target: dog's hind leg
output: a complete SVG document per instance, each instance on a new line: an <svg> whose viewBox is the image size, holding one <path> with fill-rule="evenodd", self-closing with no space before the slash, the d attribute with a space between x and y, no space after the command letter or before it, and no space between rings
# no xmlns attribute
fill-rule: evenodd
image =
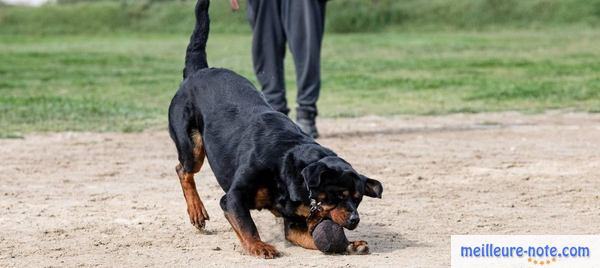
<svg viewBox="0 0 600 268"><path fill-rule="evenodd" d="M191 171L187 171L181 163L177 165L176 170L180 180L181 185L187 205L187 209L191 224L197 228L202 230L205 226L205 221L209 220L209 216L199 196L194 179L194 174L199 172L203 164L205 157L205 152L200 133L196 130L193 130L191 136L193 144L193 167Z"/></svg>
<svg viewBox="0 0 600 268"><path fill-rule="evenodd" d="M171 137L175 143L177 148L180 163L176 167L176 171L179 178L187 206L187 210L191 224L202 230L205 226L205 221L209 220L209 216L198 194L193 175L199 172L204 162L205 156L205 150L200 132L195 128L190 125L192 115L186 107L182 107L175 99L170 108L169 119L169 128Z"/></svg>

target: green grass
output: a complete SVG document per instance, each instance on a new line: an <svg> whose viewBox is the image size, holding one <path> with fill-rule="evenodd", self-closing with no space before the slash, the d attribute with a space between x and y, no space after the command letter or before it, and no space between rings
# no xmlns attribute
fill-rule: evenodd
<svg viewBox="0 0 600 268"><path fill-rule="evenodd" d="M529 29L578 25L589 27L600 27L600 0L359 0L336 0L328 2L327 9L326 29L330 32L342 33L382 31L391 27L406 29L421 29L425 28L474 30L504 28L514 28ZM92 34L122 32L132 32L182 34L188 33L194 22L193 11L195 0L73 0L72 4L56 5L47 5L40 8L14 7L0 7L0 33L9 33L45 35L54 34ZM226 0L211 1L212 32L249 33L249 28L244 7L241 12L232 13ZM240 0L243 6L246 1Z"/></svg>
<svg viewBox="0 0 600 268"><path fill-rule="evenodd" d="M540 30L515 30L476 32L386 32L367 34L330 34L326 36L323 55L323 88L319 104L321 115L328 117L343 116L409 114L434 114L513 110L537 112L549 109L571 109L596 112L600 111L600 48L600 31L587 28L559 28ZM182 35L152 34L123 34L88 36L29 36L0 34L0 137L12 137L34 131L136 131L153 126L166 126L166 109L179 84L187 37ZM250 54L250 36L246 34L216 34L210 36L208 52L210 66L231 68L255 83ZM294 103L293 61L288 60L286 66L290 103Z"/></svg>
<svg viewBox="0 0 600 268"><path fill-rule="evenodd" d="M23 34L32 35L79 34L94 35L118 32L126 33L135 32L173 34L173 33L186 34L194 27L195 19L193 12L195 1L175 1L152 4L139 0L124 2L101 0L85 3L80 3L60 5L46 5L36 8L18 6L4 7L0 8L0 34ZM250 29L246 19L245 12L232 12L228 6L228 1L212 1L210 14L214 18L211 27L212 32L249 33Z"/></svg>

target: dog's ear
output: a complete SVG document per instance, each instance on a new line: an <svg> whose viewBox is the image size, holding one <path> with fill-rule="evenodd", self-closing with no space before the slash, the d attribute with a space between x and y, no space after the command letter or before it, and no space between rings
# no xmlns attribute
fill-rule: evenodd
<svg viewBox="0 0 600 268"><path fill-rule="evenodd" d="M378 181L367 177L362 175L360 175L363 180L365 180L365 188L364 195L375 198L382 198L383 187L381 183Z"/></svg>
<svg viewBox="0 0 600 268"><path fill-rule="evenodd" d="M318 161L310 164L302 168L298 175L297 171L287 173L289 179L290 178L287 182L287 187L289 194L291 200L296 202L305 200L309 196L309 192L307 187L313 189L319 187L322 181L322 174L328 170L327 164L322 161Z"/></svg>
<svg viewBox="0 0 600 268"><path fill-rule="evenodd" d="M309 188L315 188L319 186L321 182L321 177L323 173L327 170L327 165L321 161L319 161L306 166L301 172L301 174L306 184Z"/></svg>

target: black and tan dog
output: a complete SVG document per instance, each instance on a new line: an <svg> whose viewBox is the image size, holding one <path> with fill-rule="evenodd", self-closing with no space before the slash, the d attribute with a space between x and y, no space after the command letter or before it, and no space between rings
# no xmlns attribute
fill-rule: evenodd
<svg viewBox="0 0 600 268"><path fill-rule="evenodd" d="M250 254L266 258L274 258L279 254L274 247L262 241L250 213L251 209L267 209L277 216L284 217L285 238L293 243L308 249L316 249L311 233L312 228L325 217L348 229L355 229L359 222L358 206L364 196L381 198L382 184L357 173L350 164L303 133L297 125L286 116L272 109L248 80L227 69L208 68L205 49L209 31L208 0L199 0L196 6L196 25L187 50L183 81L169 108L169 130L177 149L180 164L176 168L183 190L191 223L202 230L209 217L198 194L194 180L194 174L200 171L206 155L219 184L226 193L220 201L220 205L243 246ZM363 241L354 241L348 247L349 253L368 253L368 245Z"/></svg>

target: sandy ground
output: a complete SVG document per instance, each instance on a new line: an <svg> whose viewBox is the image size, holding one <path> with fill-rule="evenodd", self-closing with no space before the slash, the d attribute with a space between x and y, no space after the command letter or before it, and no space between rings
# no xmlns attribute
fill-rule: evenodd
<svg viewBox="0 0 600 268"><path fill-rule="evenodd" d="M368 240L373 253L368 256L329 256L295 247L284 241L281 222L267 212L254 213L263 239L275 245L284 255L276 260L263 260L243 254L234 234L221 212L217 202L223 193L209 169L203 170L199 177L199 191L211 216L206 233L200 233L189 224L180 186L173 170L176 163L176 153L166 131L162 129L133 134L101 133L59 133L28 136L20 140L0 140L0 267L25 266L244 266L386 266L437 267L449 265L450 234L599 234L600 228L600 114L549 113L540 115L523 115L515 113L496 114L456 115L437 117L367 117L355 119L330 119L319 121L323 137L320 142L336 151L354 165L356 169L383 182L385 191L383 200L365 199L360 207L361 223L355 231L347 232L350 238Z"/></svg>

